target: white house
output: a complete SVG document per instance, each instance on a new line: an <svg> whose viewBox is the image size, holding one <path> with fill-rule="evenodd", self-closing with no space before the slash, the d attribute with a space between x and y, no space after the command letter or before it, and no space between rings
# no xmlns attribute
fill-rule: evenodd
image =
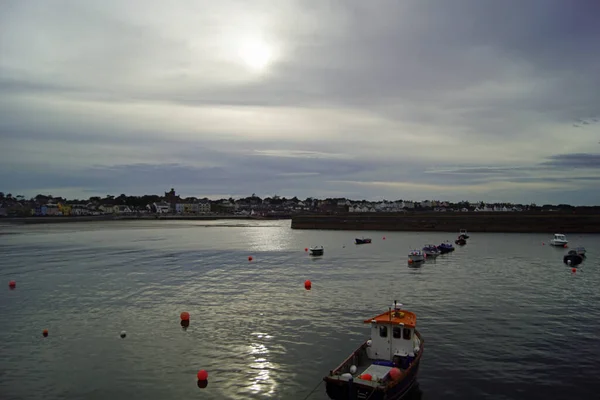
<svg viewBox="0 0 600 400"><path fill-rule="evenodd" d="M168 203L164 202L159 202L157 203L153 203L154 207L155 208L157 213L161 214L165 213L169 213L170 209L170 205Z"/></svg>

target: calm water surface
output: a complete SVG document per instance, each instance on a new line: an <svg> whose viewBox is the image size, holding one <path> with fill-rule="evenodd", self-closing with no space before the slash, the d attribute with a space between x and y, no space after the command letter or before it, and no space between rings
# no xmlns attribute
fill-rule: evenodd
<svg viewBox="0 0 600 400"><path fill-rule="evenodd" d="M565 250L542 245L554 232L543 235L473 233L468 245L419 268L408 268L406 253L413 247L455 239L454 233L318 231L291 231L289 221L232 222L174 221L122 222L0 227L0 399L304 399L335 366L368 337L370 327L361 322L387 309L395 298L418 315L418 327L426 341L419 379L420 389L412 399L598 399L600 391L600 263L598 235L568 235L572 245L585 245L590 256L574 275L561 261ZM325 257L312 260L303 249L317 243L325 246ZM201 368L209 372L209 385L202 390L196 386L195 373ZM181 311L191 313L191 326L184 331L178 323ZM354 246L353 237L372 236L372 245ZM327 399L323 384L308 399ZM7 281L17 280L17 290L8 290ZM310 292L302 286L307 278L314 284ZM127 330L127 339L119 338L120 330ZM42 329L49 329L49 338L42 338Z"/></svg>

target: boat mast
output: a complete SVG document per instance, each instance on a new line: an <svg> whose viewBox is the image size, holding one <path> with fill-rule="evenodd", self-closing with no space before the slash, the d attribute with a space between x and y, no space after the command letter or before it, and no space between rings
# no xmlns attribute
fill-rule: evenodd
<svg viewBox="0 0 600 400"><path fill-rule="evenodd" d="M389 331L388 340L389 342L390 356L389 360L392 361L393 357L392 345L393 333L392 315L392 311L390 307L389 316L390 327ZM396 300L394 300L394 309L395 311L396 304Z"/></svg>

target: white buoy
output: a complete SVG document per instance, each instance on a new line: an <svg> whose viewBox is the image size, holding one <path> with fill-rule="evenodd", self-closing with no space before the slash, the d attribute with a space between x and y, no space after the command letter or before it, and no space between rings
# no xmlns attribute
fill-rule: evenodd
<svg viewBox="0 0 600 400"><path fill-rule="evenodd" d="M356 373L357 369L358 368L354 365L353 364L350 368L350 373L354 375Z"/></svg>
<svg viewBox="0 0 600 400"><path fill-rule="evenodd" d="M343 379L352 379L352 375L349 373L345 373L340 376Z"/></svg>
<svg viewBox="0 0 600 400"><path fill-rule="evenodd" d="M125 332L124 330L120 332L120 336L121 338L125 338L126 336L126 330Z"/></svg>
<svg viewBox="0 0 600 400"><path fill-rule="evenodd" d="M367 342L367 346L371 347L370 346L372 345L372 341L370 338Z"/></svg>

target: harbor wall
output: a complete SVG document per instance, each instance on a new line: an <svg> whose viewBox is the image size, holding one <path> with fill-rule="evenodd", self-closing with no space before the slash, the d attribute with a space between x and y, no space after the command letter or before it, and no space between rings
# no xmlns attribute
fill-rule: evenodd
<svg viewBox="0 0 600 400"><path fill-rule="evenodd" d="M429 213L368 213L360 214L352 213L328 215L304 215L292 216L291 229L357 230L404 231L424 231L457 232L461 229L465 229L469 232L546 233L600 233L600 213L534 212L494 212L446 213L433 212Z"/></svg>

